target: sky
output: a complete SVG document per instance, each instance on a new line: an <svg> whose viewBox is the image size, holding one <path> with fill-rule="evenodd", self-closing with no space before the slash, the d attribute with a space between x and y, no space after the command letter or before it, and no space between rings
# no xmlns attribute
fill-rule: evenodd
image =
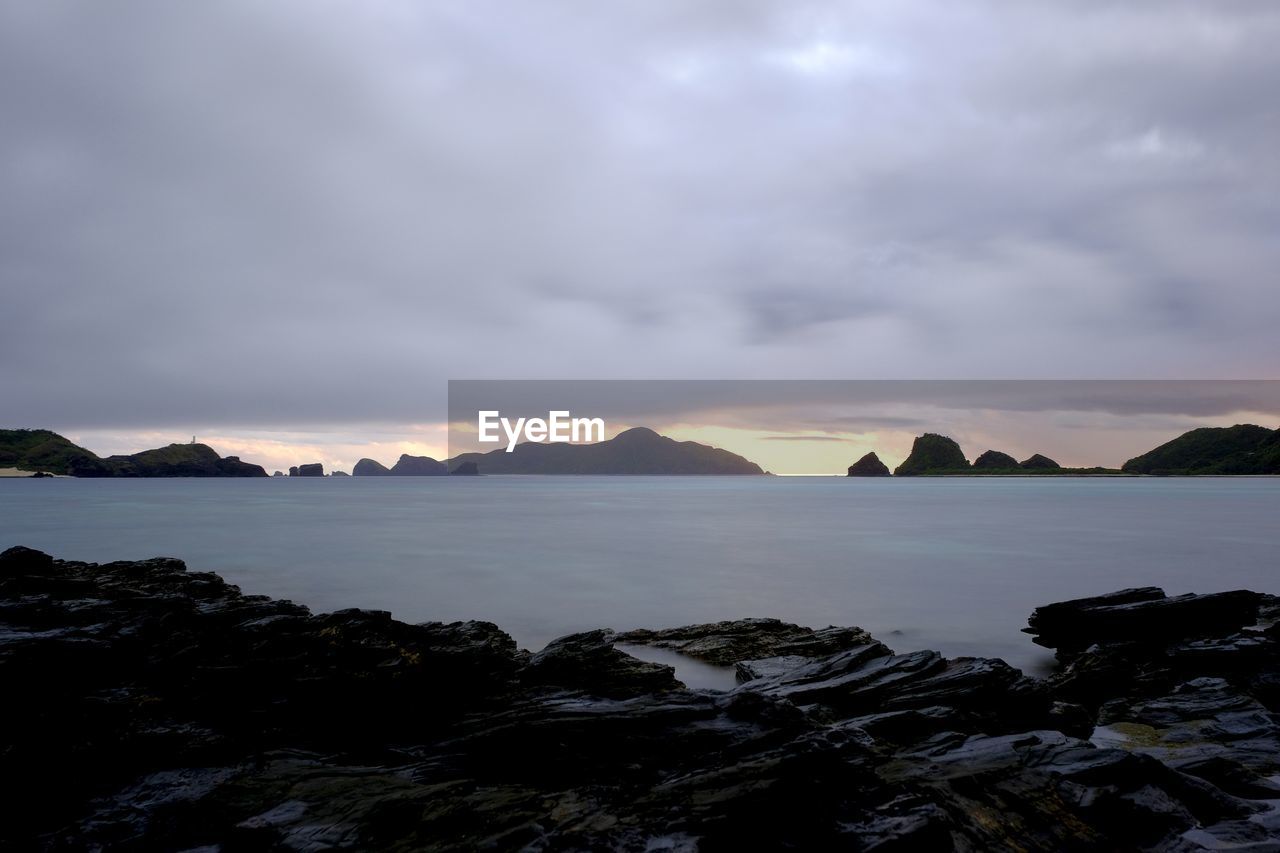
<svg viewBox="0 0 1280 853"><path fill-rule="evenodd" d="M1280 5L1268 0L774 2L437 2L385 0L186 3L0 2L0 425L54 428L101 453L133 451L192 436L275 469L316 459L348 467L356 458L443 453L447 379L1274 378L1279 374L1280 268Z"/></svg>

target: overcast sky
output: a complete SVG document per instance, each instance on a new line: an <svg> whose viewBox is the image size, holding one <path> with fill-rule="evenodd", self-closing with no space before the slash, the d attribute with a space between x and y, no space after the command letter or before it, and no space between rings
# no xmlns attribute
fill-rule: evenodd
<svg viewBox="0 0 1280 853"><path fill-rule="evenodd" d="M1280 145L1280 5L1271 0L1013 2L483 2L0 2L0 409L4 426L44 426L134 449L163 436L201 432L281 443L376 432L389 443L438 439L447 378L1275 377L1280 374Z"/></svg>

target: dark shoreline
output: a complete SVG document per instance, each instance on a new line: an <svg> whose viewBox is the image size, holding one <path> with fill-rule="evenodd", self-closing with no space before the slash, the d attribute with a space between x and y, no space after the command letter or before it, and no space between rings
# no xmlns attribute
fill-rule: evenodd
<svg viewBox="0 0 1280 853"><path fill-rule="evenodd" d="M383 612L350 610L316 615L291 602L244 594L212 573L189 572L175 559L85 565L18 548L0 554L0 683L5 733L0 770L18 783L0 845L26 849L387 849L826 849L1200 849L1215 843L1264 844L1280 840L1280 785L1280 635L1277 599L1248 591L1170 598L1150 588L1041 607L1030 620L1036 642L1056 649L1061 667L1048 679L1031 678L996 659L944 658L933 651L896 654L858 628L806 629L771 620L747 620L663 631L593 631L566 637L531 655L490 622L402 624ZM613 648L615 643L650 645L737 669L745 683L728 692L687 690L666 666L640 661Z"/></svg>

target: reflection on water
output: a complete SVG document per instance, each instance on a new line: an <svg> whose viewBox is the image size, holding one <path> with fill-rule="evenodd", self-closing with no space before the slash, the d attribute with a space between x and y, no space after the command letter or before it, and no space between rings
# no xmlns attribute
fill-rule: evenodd
<svg viewBox="0 0 1280 853"><path fill-rule="evenodd" d="M167 555L184 558L193 569L216 570L248 591L297 600L319 610L356 606L384 609L407 621L481 619L497 622L530 650L566 633L596 628L659 628L752 616L771 616L808 626L859 625L899 651L933 647L947 654L1001 656L1017 666L1042 668L1049 655L1019 631L1040 603L1152 584L1174 593L1242 588L1280 593L1273 557L1280 549L1280 479L879 479L748 477L487 477L476 478L356 478L228 480L0 480L0 547L23 543L69 559L105 560Z"/></svg>
<svg viewBox="0 0 1280 853"><path fill-rule="evenodd" d="M732 690L738 684L735 667L716 666L695 659L668 649L619 643L615 648L641 660L672 666L675 671L675 677L687 687L694 689L722 691Z"/></svg>

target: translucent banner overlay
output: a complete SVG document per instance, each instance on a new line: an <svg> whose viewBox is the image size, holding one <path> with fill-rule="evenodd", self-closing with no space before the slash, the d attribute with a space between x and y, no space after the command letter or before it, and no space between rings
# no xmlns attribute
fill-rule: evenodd
<svg viewBox="0 0 1280 853"><path fill-rule="evenodd" d="M782 475L845 475L849 466L872 452L891 471L909 459L918 437L929 433L953 440L969 466L990 450L1021 463L1038 455L1064 468L1119 471L1125 463L1196 428L1252 424L1274 431L1280 421L1280 380L1048 380L1026 381L708 380L451 380L448 389L450 468L470 461L478 473L750 473L750 469L726 457L692 456L652 435L722 450L767 472ZM1246 433L1214 435L1225 440L1265 440L1265 435ZM574 449L613 441L613 445L585 454ZM523 444L546 445L549 449L530 452Z"/></svg>

